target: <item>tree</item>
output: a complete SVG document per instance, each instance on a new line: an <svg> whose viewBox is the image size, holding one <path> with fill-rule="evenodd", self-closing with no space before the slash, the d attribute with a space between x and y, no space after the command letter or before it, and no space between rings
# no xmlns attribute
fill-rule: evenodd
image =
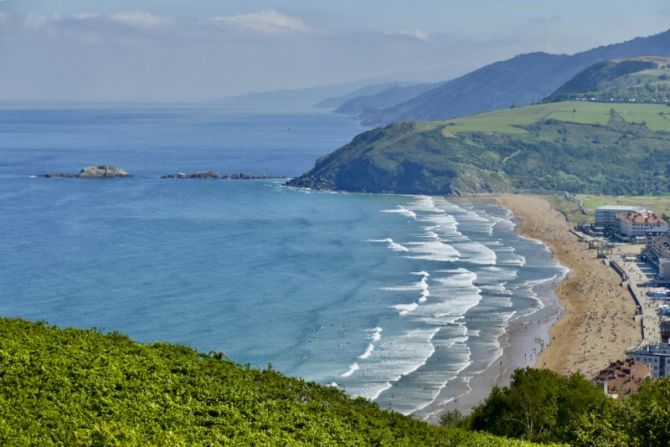
<svg viewBox="0 0 670 447"><path fill-rule="evenodd" d="M489 432L500 435L527 439L532 441L547 442L552 441L569 442L575 439L575 430L584 415L609 404L609 398L590 382L578 374L565 377L550 371L527 368L515 370L510 387L500 388L496 387L486 401L474 410L468 421L472 429Z"/></svg>

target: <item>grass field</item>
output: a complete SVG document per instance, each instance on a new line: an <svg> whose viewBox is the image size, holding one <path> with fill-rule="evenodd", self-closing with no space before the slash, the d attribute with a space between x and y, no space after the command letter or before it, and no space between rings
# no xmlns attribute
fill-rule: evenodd
<svg viewBox="0 0 670 447"><path fill-rule="evenodd" d="M545 119L550 119L583 124L607 124L612 108L621 115L624 120L633 123L645 123L653 131L661 131L670 132L670 109L667 105L655 104L603 103L572 101L567 102L549 103L491 112L445 121L430 123L436 127L442 125L444 135L472 132L490 132L510 134L524 134L528 132L520 126L526 126Z"/></svg>
<svg viewBox="0 0 670 447"><path fill-rule="evenodd" d="M563 197L564 196L552 196L547 197L557 209L565 216L567 220L573 223L578 224L593 223L594 217L595 209L601 206L610 205L624 205L639 206L656 212L669 218L670 216L670 195L646 196L621 196L599 195L576 195L577 199L581 201L586 209L592 213L591 215L583 215L578 204Z"/></svg>
<svg viewBox="0 0 670 447"><path fill-rule="evenodd" d="M670 215L670 195L648 196L615 196L593 195L577 195L578 199L582 201L584 205L588 210L593 211L598 207L606 205L627 205L640 206L662 214Z"/></svg>

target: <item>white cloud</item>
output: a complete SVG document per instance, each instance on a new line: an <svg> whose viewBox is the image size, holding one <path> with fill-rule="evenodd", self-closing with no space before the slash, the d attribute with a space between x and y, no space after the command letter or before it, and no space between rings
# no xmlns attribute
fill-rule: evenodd
<svg viewBox="0 0 670 447"><path fill-rule="evenodd" d="M161 16L144 11L124 11L111 14L107 17L112 20L127 26L143 28L152 28L170 25L173 23L173 19L169 17Z"/></svg>
<svg viewBox="0 0 670 447"><path fill-rule="evenodd" d="M272 9L268 9L252 13L230 16L218 16L211 19L215 24L227 26L228 25L261 33L270 34L303 33L309 31L309 28L300 17L293 17Z"/></svg>
<svg viewBox="0 0 670 447"><path fill-rule="evenodd" d="M431 39L431 35L427 32L418 29L410 31L388 32L385 34L389 35L396 35L413 38L425 42L429 42Z"/></svg>
<svg viewBox="0 0 670 447"><path fill-rule="evenodd" d="M25 26L34 30L45 28L71 25L75 24L84 25L90 23L108 23L120 25L127 27L144 29L155 28L169 25L173 23L173 18L162 16L143 11L122 11L107 15L103 15L94 13L82 13L66 16L59 14L37 14L33 13L28 15L25 20Z"/></svg>

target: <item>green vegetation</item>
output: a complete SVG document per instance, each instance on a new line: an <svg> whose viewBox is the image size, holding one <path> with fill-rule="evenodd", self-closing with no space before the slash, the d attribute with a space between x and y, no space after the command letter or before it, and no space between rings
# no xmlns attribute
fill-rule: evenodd
<svg viewBox="0 0 670 447"><path fill-rule="evenodd" d="M609 398L599 389L580 375L565 377L547 370L524 369L515 371L510 387L502 389L495 388L484 404L474 410L468 419L468 425L475 430L485 430L493 433L540 442L555 441L574 443L583 417L597 411L608 403Z"/></svg>
<svg viewBox="0 0 670 447"><path fill-rule="evenodd" d="M269 368L264 371L238 365L218 354L202 355L186 347L159 343L151 345L139 344L118 333L104 335L90 330L60 329L42 324L3 318L0 322L0 445L23 446L151 446L231 445L278 446L511 446L531 446L529 442L509 440L491 435L438 427L389 411L384 411L364 399L351 399L339 390L283 376Z"/></svg>
<svg viewBox="0 0 670 447"><path fill-rule="evenodd" d="M489 398L468 417L460 421L459 426L507 436L511 436L543 442L547 441L564 442L576 447L587 446L619 447L628 446L660 447L670 445L670 379L645 383L640 392L620 401L610 399L587 380L578 375L564 377L545 370L516 370L510 387L494 389ZM453 425L453 415L449 415L447 422Z"/></svg>
<svg viewBox="0 0 670 447"><path fill-rule="evenodd" d="M643 196L618 196L596 195L578 195L577 199L581 201L588 210L594 212L596 208L606 205L625 205L640 206L654 211L660 214L670 215L670 195Z"/></svg>
<svg viewBox="0 0 670 447"><path fill-rule="evenodd" d="M656 57L639 57L629 59L608 61L596 64L580 73L550 96L547 100L553 102L570 100L578 98L609 102L618 102L616 101L643 103L667 103L670 99L670 58Z"/></svg>
<svg viewBox="0 0 670 447"><path fill-rule="evenodd" d="M339 150L319 160L313 170L288 184L295 186L353 191L440 194L458 194L527 191L566 191L574 193L629 195L663 194L670 192L670 107L663 105L641 104L607 104L584 102L565 102L510 109L452 120L423 123L402 123L364 133Z"/></svg>
<svg viewBox="0 0 670 447"><path fill-rule="evenodd" d="M564 195L549 195L545 197L551 202L555 209L559 211L565 218L569 222L576 224L587 224L595 222L593 214L588 215L583 213L581 208L578 203L572 200L568 200Z"/></svg>
<svg viewBox="0 0 670 447"><path fill-rule="evenodd" d="M446 134L455 134L473 132L493 132L507 134L529 134L528 126L548 120L554 120L562 122L606 126L609 122L613 111L623 120L628 123L645 123L650 130L657 132L670 132L670 107L660 104L652 104L604 103L580 101L568 101L564 102L541 104L525 107L492 112L441 122L429 123L426 128L444 126L442 131Z"/></svg>

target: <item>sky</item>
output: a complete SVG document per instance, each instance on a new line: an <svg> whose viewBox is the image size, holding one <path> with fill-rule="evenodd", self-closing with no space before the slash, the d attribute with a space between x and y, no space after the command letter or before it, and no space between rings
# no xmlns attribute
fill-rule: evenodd
<svg viewBox="0 0 670 447"><path fill-rule="evenodd" d="M0 0L0 100L91 101L184 101L213 99L248 92L298 88L363 80L436 81L450 79L492 62L530 51L572 53L670 29L670 3L666 0L485 0L151 0Z"/></svg>

